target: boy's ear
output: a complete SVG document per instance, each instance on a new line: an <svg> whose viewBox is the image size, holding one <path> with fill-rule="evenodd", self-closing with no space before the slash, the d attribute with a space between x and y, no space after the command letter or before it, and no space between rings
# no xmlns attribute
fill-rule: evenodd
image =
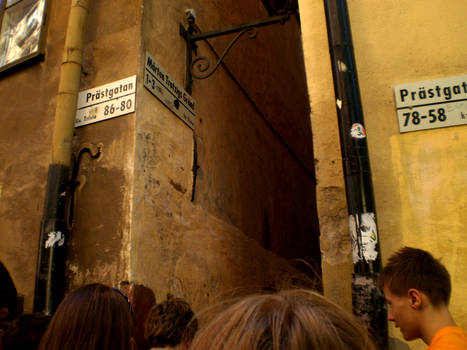
<svg viewBox="0 0 467 350"><path fill-rule="evenodd" d="M422 304L422 294L419 290L412 288L408 290L409 306L417 310L421 308Z"/></svg>

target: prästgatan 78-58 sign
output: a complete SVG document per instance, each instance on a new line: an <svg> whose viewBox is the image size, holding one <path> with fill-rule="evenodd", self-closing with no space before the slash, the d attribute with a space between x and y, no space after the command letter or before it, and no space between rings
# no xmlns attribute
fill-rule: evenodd
<svg viewBox="0 0 467 350"><path fill-rule="evenodd" d="M396 106L400 132L405 132L467 124L467 75L459 76L427 81L398 85L394 87Z"/></svg>

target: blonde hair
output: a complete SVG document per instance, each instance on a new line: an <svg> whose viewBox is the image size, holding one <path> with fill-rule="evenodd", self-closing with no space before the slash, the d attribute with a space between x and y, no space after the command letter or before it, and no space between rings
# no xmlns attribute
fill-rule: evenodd
<svg viewBox="0 0 467 350"><path fill-rule="evenodd" d="M189 349L194 350L206 349L215 350L225 349L252 350L322 350L326 349L341 350L372 350L376 349L363 326L356 321L353 316L317 293L307 290L298 289L283 291L273 294L252 295L242 299L229 307L210 322L198 333Z"/></svg>

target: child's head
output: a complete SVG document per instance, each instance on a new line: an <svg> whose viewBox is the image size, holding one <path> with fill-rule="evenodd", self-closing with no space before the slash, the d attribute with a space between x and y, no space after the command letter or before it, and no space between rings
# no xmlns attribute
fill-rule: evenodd
<svg viewBox="0 0 467 350"><path fill-rule="evenodd" d="M371 350L375 349L364 327L355 320L352 315L343 310L322 296L312 291L300 289L283 291L274 294L252 295L242 299L229 307L212 320L197 336L193 342L191 350L212 350L231 349L244 350L285 349L306 350L310 349L359 350Z"/></svg>
<svg viewBox="0 0 467 350"><path fill-rule="evenodd" d="M415 289L425 294L435 307L442 305L448 305L451 292L451 285L449 273L443 265L429 253L423 250L409 247L404 247L391 256L380 274L378 284L382 291L385 287L393 294L399 296L405 296L410 289Z"/></svg>
<svg viewBox="0 0 467 350"><path fill-rule="evenodd" d="M114 288L100 284L90 284L79 288L68 295L61 303L53 316L40 344L39 350L57 350L80 349L95 350L99 349L118 350L129 349L131 342L133 323L133 318L130 304L123 294Z"/></svg>
<svg viewBox="0 0 467 350"><path fill-rule="evenodd" d="M146 318L144 335L148 343L151 347L162 347L169 346L173 347L182 344L190 344L198 328L197 321L188 303L182 299L174 297L168 293L166 302L154 305Z"/></svg>

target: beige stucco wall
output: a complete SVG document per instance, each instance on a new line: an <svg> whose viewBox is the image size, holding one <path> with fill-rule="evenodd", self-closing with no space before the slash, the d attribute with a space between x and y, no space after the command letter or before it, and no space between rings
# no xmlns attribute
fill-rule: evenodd
<svg viewBox="0 0 467 350"><path fill-rule="evenodd" d="M226 296L261 289L271 289L294 282L320 285L320 260L309 108L301 47L299 22L295 17L285 24L262 28L257 39L242 38L226 59L225 64L208 80L195 82L193 89L197 113L194 132L184 124L143 86L145 55L147 50L178 83L183 85L185 74L185 44L179 33L179 23L184 21L184 8L195 7L201 29L211 30L259 19L268 16L261 2L239 1L118 1L109 6L105 1L91 1L86 34L81 91L137 74L136 113L77 128L73 140L74 152L88 144L101 146L101 154L96 160L84 153L80 164L73 229L68 238L67 282L69 290L86 283L97 282L116 285L125 280L144 284L152 288L160 301L168 291L184 297L197 308ZM26 295L26 313L32 309L37 249L48 165L50 161L53 115L68 9L64 2L51 1L45 61L0 79L0 102L2 106L0 138L0 202L2 241L0 259L10 271L19 292ZM193 135L197 138L199 168L194 202L192 196ZM212 47L220 54L231 38L211 40ZM199 51L215 59L206 43L199 43ZM310 282L294 269L293 265L319 280Z"/></svg>
<svg viewBox="0 0 467 350"><path fill-rule="evenodd" d="M138 86L135 158L135 186L132 211L131 264L131 279L150 286L159 300L168 292L183 296L197 308L217 300L224 296L280 286L297 275L285 259L319 259L313 180L307 170L312 172L312 149L305 81L297 19L293 19L282 27L260 29L257 39L242 38L226 59L225 65L240 84L235 83L223 66L209 79L194 82L192 95L196 102L195 129L191 130L146 89L142 85L142 77ZM238 1L187 3L183 1L158 2L144 1L143 42L140 53L140 77L144 75L144 58L147 50L181 86L185 78L185 43L179 34L178 24L184 22L184 8L193 7L197 13L197 24L204 30L214 30L268 16L261 5ZM199 168L194 198L191 202L193 182L193 136L196 137ZM259 109L305 165L301 166L260 116ZM215 57L205 42L198 42L199 55L207 55L215 64ZM219 54L233 37L210 40ZM256 108L240 89L239 84L256 104ZM288 45L289 55L284 54L283 45Z"/></svg>
<svg viewBox="0 0 467 350"><path fill-rule="evenodd" d="M0 202L0 228L1 234L0 259L9 271L19 293L25 296L24 312L32 312L38 246L48 168L51 158L55 105L70 1L49 1L48 28L44 61L17 70L0 77L1 104L0 153L0 182L2 188ZM86 153L82 158L78 179L80 183L76 192L76 204L74 214L74 227L67 240L69 244L67 263L68 290L85 283L100 282L115 285L128 278L130 226L130 200L132 188L134 133L134 113L126 116L76 129L73 141L75 152L85 143L102 144L102 155L94 161ZM82 89L98 86L126 77L137 74L139 41L141 20L141 3L121 1L115 2L114 11L108 11L108 6L103 2L90 2L81 85Z"/></svg>
<svg viewBox="0 0 467 350"><path fill-rule="evenodd" d="M74 213L74 226L70 236L70 244L67 260L68 290L87 283L98 282L116 286L122 281L129 279L130 240L131 218L130 212L133 189L134 122L136 112L124 116L76 128L74 142L75 152L88 143L101 146L102 154L96 159L92 159L86 154L82 157L78 179L80 183L76 192L76 207ZM140 44L142 9L139 1L114 1L111 12L105 2L95 1L90 3L90 7L86 35L81 90L99 86L137 74L138 60L138 52Z"/></svg>
<svg viewBox="0 0 467 350"><path fill-rule="evenodd" d="M383 261L394 251L405 244L429 250L445 264L452 276L453 288L451 307L454 316L460 327L467 328L466 299L467 286L466 277L466 227L465 212L467 197L467 160L465 151L467 126L461 126L399 134L393 91L393 85L467 74L466 54L467 49L463 42L467 32L464 16L467 10L467 4L464 0L442 1L367 1L347 0L348 4L368 141ZM318 107L327 102L329 110L325 111L331 115L332 90L316 92L320 87L312 88L315 81L326 75L331 79L328 65L319 66L316 60L329 60L328 52L323 50L324 18L321 1L302 1L300 5L308 78L311 94L313 134L333 132L331 127L316 120L313 106ZM408 348L401 340L391 339L391 348ZM422 349L426 346L420 341L409 344L412 349ZM391 326L390 336L400 339L400 333ZM325 159L334 160L333 150ZM316 142L315 135L315 153L320 154Z"/></svg>
<svg viewBox="0 0 467 350"><path fill-rule="evenodd" d="M54 2L50 6L50 16L55 20L49 21L47 53L43 62L34 64L11 73L3 73L0 79L0 117L1 121L0 132L0 184L2 188L0 196L0 259L8 270L19 293L25 296L25 312L32 310L38 244L39 240L40 224L42 218L48 167L51 157L52 132L55 108L55 99L58 89L59 67L62 59L66 25L68 17L63 15L69 12L69 2Z"/></svg>

